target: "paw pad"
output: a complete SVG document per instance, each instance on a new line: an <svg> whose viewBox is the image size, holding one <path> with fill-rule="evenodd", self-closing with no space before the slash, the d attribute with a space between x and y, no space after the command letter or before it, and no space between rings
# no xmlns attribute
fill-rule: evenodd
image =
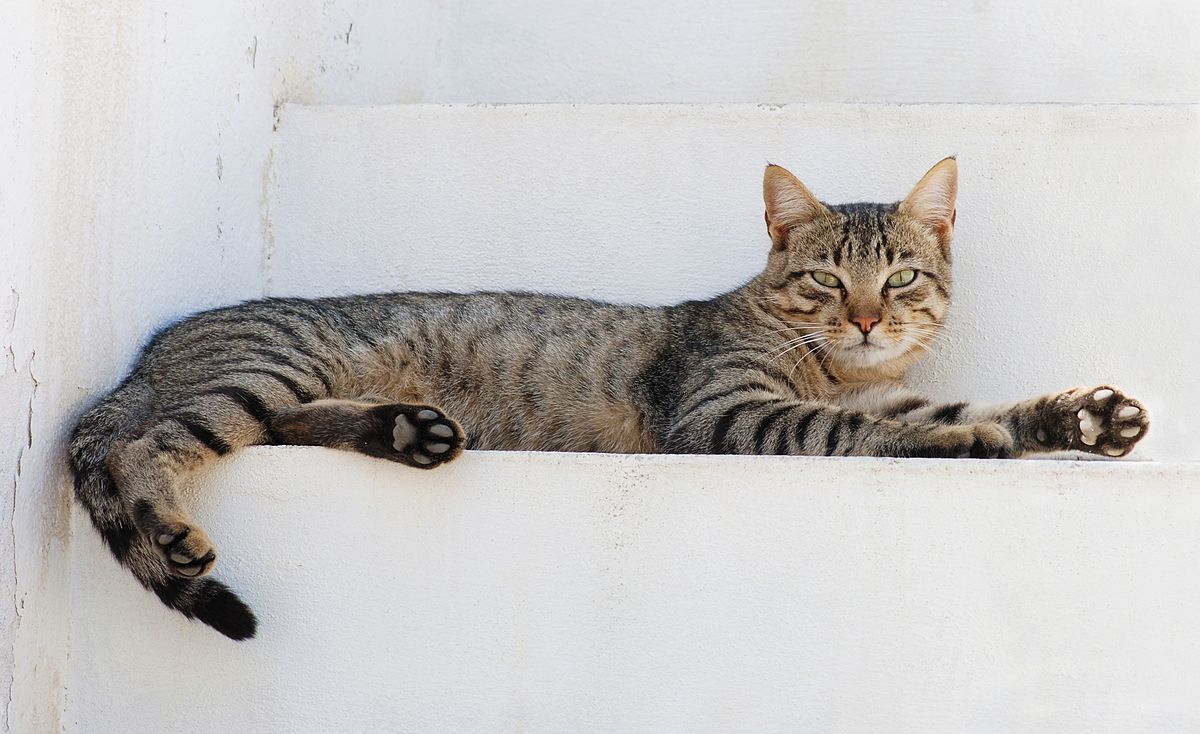
<svg viewBox="0 0 1200 734"><path fill-rule="evenodd" d="M1079 428L1081 435L1081 440L1085 445L1095 446L1097 439L1103 432L1100 419L1095 415L1084 409L1080 409L1077 414L1079 420Z"/></svg>
<svg viewBox="0 0 1200 734"><path fill-rule="evenodd" d="M454 430L449 425L438 423L430 427L428 432L436 436L444 438L449 438L454 436Z"/></svg>
<svg viewBox="0 0 1200 734"><path fill-rule="evenodd" d="M405 451L412 445L416 438L417 430L414 424L405 416L401 414L396 416L393 431L393 445L396 451Z"/></svg>
<svg viewBox="0 0 1200 734"><path fill-rule="evenodd" d="M137 513L137 518L144 526L149 525L150 529L146 531L147 538L154 549L163 560L171 574L186 577L197 577L208 573L215 564L216 556L215 549L205 533L200 529L178 520L172 521L163 520L151 510L143 509Z"/></svg>

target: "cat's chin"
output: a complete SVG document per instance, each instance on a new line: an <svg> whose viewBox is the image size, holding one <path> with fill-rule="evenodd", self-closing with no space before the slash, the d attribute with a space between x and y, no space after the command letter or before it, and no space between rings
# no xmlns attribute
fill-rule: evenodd
<svg viewBox="0 0 1200 734"><path fill-rule="evenodd" d="M901 357L907 350L898 345L883 345L875 343L860 343L847 346L842 346L836 355L839 362L848 367L856 369L875 367Z"/></svg>

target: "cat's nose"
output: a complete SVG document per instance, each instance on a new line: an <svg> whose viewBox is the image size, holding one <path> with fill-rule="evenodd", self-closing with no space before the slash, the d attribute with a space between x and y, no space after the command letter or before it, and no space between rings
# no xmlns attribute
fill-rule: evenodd
<svg viewBox="0 0 1200 734"><path fill-rule="evenodd" d="M850 315L850 320L855 323L863 334L868 334L871 330L881 319L881 314L875 314L865 315L857 314Z"/></svg>

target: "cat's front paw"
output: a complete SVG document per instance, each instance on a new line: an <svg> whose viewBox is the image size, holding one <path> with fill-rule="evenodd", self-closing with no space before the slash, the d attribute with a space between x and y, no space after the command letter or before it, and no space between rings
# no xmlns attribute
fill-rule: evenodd
<svg viewBox="0 0 1200 734"><path fill-rule="evenodd" d="M1112 386L1103 385L1087 388L1078 388L1061 393L1052 403L1037 436L1039 443L1058 450L1075 450L1110 457L1120 457L1128 454L1145 435L1149 427L1148 413L1143 405Z"/></svg>

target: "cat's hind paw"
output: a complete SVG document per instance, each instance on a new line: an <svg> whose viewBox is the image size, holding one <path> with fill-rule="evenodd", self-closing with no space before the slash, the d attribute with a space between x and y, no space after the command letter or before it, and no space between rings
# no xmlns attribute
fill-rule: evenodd
<svg viewBox="0 0 1200 734"><path fill-rule="evenodd" d="M135 522L149 541L151 546L164 561L170 573L177 576L193 578L209 574L216 561L215 547L205 532L173 512L158 512L149 502L141 501L136 508L134 515Z"/></svg>
<svg viewBox="0 0 1200 734"><path fill-rule="evenodd" d="M1142 404L1126 395L1116 387L1103 385L1087 388L1079 388L1062 393L1056 402L1056 425L1050 430L1061 434L1065 449L1081 451L1103 456L1116 457L1126 456L1145 435L1149 428L1148 413Z"/></svg>
<svg viewBox="0 0 1200 734"><path fill-rule="evenodd" d="M434 468L455 458L462 452L465 442L463 430L458 424L435 407L424 405L395 404L383 406L373 409L385 418L383 425L387 435L383 437L392 454L388 458L417 468L428 469Z"/></svg>

